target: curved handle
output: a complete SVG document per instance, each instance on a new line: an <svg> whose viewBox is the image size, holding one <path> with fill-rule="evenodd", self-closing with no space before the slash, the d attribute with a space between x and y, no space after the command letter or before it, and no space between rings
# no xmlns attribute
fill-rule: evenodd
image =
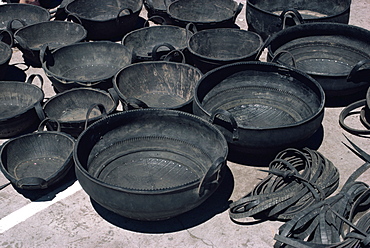
<svg viewBox="0 0 370 248"><path fill-rule="evenodd" d="M296 68L296 62L295 58L291 52L287 50L282 50L278 51L278 52L274 54L273 59L272 57L271 62L278 63L276 62L281 55L281 54L285 54L284 53L289 55L291 58L292 62L292 66Z"/></svg>
<svg viewBox="0 0 370 248"><path fill-rule="evenodd" d="M69 21L77 23L81 25L82 25L82 21L81 20L77 15L73 13L69 13L67 16L66 20Z"/></svg>
<svg viewBox="0 0 370 248"><path fill-rule="evenodd" d="M48 64L53 64L54 60L50 49L48 45L46 44L45 44L41 46L39 55L39 59L42 65L44 62L48 62Z"/></svg>
<svg viewBox="0 0 370 248"><path fill-rule="evenodd" d="M22 37L18 36L17 35L17 34L14 35L14 39L20 46L20 47L26 50L32 54L34 56L35 56L33 51L32 50L25 41Z"/></svg>
<svg viewBox="0 0 370 248"><path fill-rule="evenodd" d="M352 69L347 77L347 81L350 82L352 82L357 83L354 80L354 78L356 74L362 66L368 63L370 64L370 59L365 59L363 60L362 60L357 63L356 64ZM370 75L368 77L370 82Z"/></svg>
<svg viewBox="0 0 370 248"><path fill-rule="evenodd" d="M116 17L116 24L118 25L120 21L119 20L120 17L129 16L133 14L133 13L132 9L125 7L124 7L120 9ZM124 12L127 11L128 11L128 14ZM123 15L120 14L124 13L123 14Z"/></svg>
<svg viewBox="0 0 370 248"><path fill-rule="evenodd" d="M34 83L34 79L37 78L39 79L40 83L40 89L43 90L44 80L43 82L43 77L39 74L31 74L28 78L26 82L26 83L31 84L32 84Z"/></svg>
<svg viewBox="0 0 370 248"><path fill-rule="evenodd" d="M302 17L300 13L295 9L286 9L281 13L280 17L282 20L282 29L285 29L286 27L286 21L288 17L292 18L295 24L296 25L303 24L304 22Z"/></svg>
<svg viewBox="0 0 370 248"><path fill-rule="evenodd" d="M366 105L366 99L362 99L364 100L360 100L349 105L342 110L339 116L339 122L340 126L348 132L354 134L354 135L365 134L370 134L370 130L364 130L352 128L345 124L345 119L349 116L354 114L356 113L350 112L360 107Z"/></svg>
<svg viewBox="0 0 370 248"><path fill-rule="evenodd" d="M144 102L136 98L134 98L130 97L132 98L127 98L126 101L127 106L128 110L132 109L149 108L149 106ZM137 107L134 106L136 105Z"/></svg>
<svg viewBox="0 0 370 248"><path fill-rule="evenodd" d="M168 43L164 43L160 44L157 44L157 45L153 47L152 52L152 54L151 55L153 60L159 60L162 58L157 54L159 53L158 50L160 47L166 47L170 49L169 51L175 50L175 47Z"/></svg>
<svg viewBox="0 0 370 248"><path fill-rule="evenodd" d="M200 183L198 189L198 194L200 197L204 194L206 189L209 188L210 185L216 185L219 183L220 175L219 175L222 168L225 163L225 159L222 157L220 157L214 161L211 166L208 170L204 176L200 181Z"/></svg>
<svg viewBox="0 0 370 248"><path fill-rule="evenodd" d="M186 63L186 59L184 53L182 51L178 50L173 50L171 51L167 54L164 56L163 60L166 61L173 61L177 62L175 58L180 57L181 57L181 63L185 64Z"/></svg>
<svg viewBox="0 0 370 248"><path fill-rule="evenodd" d="M46 180L38 177L28 177L20 179L15 183L18 188L30 190L39 189L44 189L48 187L48 184Z"/></svg>
<svg viewBox="0 0 370 248"><path fill-rule="evenodd" d="M185 28L186 30L186 37L187 41L189 41L192 35L193 35L198 32L198 31L195 24L191 22L190 22L188 23L187 23Z"/></svg>
<svg viewBox="0 0 370 248"><path fill-rule="evenodd" d="M27 26L27 23L24 21L20 19L14 19L12 20L7 23L7 28L6 26L7 31L11 32L11 34L13 30L12 26L14 22L14 21L18 21L22 26L23 27Z"/></svg>
<svg viewBox="0 0 370 248"><path fill-rule="evenodd" d="M89 108L86 115L85 125L84 129L86 130L88 125L88 123L90 116L91 113L94 108L98 108L101 113L102 117L106 117L107 115L106 109L105 109L104 105L99 103L94 103L96 104L92 104Z"/></svg>
<svg viewBox="0 0 370 248"><path fill-rule="evenodd" d="M119 102L119 96L115 89L113 88L109 88L108 91L109 94L112 99L117 106Z"/></svg>
<svg viewBox="0 0 370 248"><path fill-rule="evenodd" d="M39 118L40 122L41 121L45 119L45 114L40 102L37 102L34 108L35 108L36 113Z"/></svg>
<svg viewBox="0 0 370 248"><path fill-rule="evenodd" d="M232 136L233 140L237 140L239 139L238 128L237 123L235 119L229 111L222 109L218 109L214 111L213 111L209 120L209 123L210 121L213 125L216 116L219 115L221 115L227 117L230 121L233 130L233 134Z"/></svg>
<svg viewBox="0 0 370 248"><path fill-rule="evenodd" d="M0 30L0 41L5 43L9 45L11 47L12 47L14 43L13 40L13 35L10 31L6 30ZM7 35L4 35L5 34ZM7 38L9 39L6 39Z"/></svg>
<svg viewBox="0 0 370 248"><path fill-rule="evenodd" d="M272 40L272 35L269 35L264 42L258 51L255 57L256 62L258 59L259 61L259 59L263 52L270 44Z"/></svg>
<svg viewBox="0 0 370 248"><path fill-rule="evenodd" d="M55 131L60 132L61 132L61 126L60 122L54 119L46 118L44 118L39 125L37 130L39 131L43 131L44 127L48 126L50 130L53 130L53 128L50 124L50 123L55 122L57 125L57 130Z"/></svg>
<svg viewBox="0 0 370 248"><path fill-rule="evenodd" d="M149 21L153 21L153 19L158 18L162 20L163 21L159 24L162 25L167 25L167 23L164 17L157 15L155 15L150 17L146 20L145 21L143 27L145 27L149 26L148 23Z"/></svg>
<svg viewBox="0 0 370 248"><path fill-rule="evenodd" d="M235 21L238 15L239 15L242 10L244 5L241 3L239 3L239 4L234 11L234 19Z"/></svg>

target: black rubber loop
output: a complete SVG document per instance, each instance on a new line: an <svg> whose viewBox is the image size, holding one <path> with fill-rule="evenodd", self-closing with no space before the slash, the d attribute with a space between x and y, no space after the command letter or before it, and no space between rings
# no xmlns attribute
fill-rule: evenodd
<svg viewBox="0 0 370 248"><path fill-rule="evenodd" d="M244 197L230 204L229 214L232 220L239 223L249 223L249 221L243 222L234 220L252 217L255 219L264 220L270 219L275 220L288 220L292 218L303 210L321 201L330 195L337 189L339 181L339 174L337 168L327 159L318 152L305 148L301 150L290 148L279 153L269 165L269 175L265 178L248 194Z"/></svg>
<svg viewBox="0 0 370 248"><path fill-rule="evenodd" d="M350 127L346 124L345 123L345 119L349 116L354 114L358 114L358 112L351 112L354 110L358 108L366 105L366 100L364 99L362 100L360 100L349 105L342 110L339 116L339 123L342 128L348 132L355 135L359 135L370 134L370 130L368 129L357 129Z"/></svg>
<svg viewBox="0 0 370 248"><path fill-rule="evenodd" d="M355 171L347 180L339 193L324 200L296 214L296 216L281 226L278 233L275 237L276 242L274 248L287 247L294 247L317 248L325 247L336 248L362 248L369 247L370 241L370 211L360 217L356 224L354 223L355 215L364 209L368 211L370 206L370 190L369 185L360 181L356 181L358 177L370 168L370 155L365 152L347 138L351 146L346 145L349 149L366 162Z"/></svg>

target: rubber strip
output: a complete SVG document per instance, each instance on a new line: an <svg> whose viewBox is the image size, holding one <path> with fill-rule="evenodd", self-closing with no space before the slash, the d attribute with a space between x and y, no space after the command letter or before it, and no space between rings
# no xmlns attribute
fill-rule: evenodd
<svg viewBox="0 0 370 248"><path fill-rule="evenodd" d="M357 129L350 127L349 126L345 124L345 119L349 116L357 113L359 112L351 112L359 107L366 106L366 99L362 99L364 100L360 100L349 105L342 110L339 116L339 123L342 128L348 132L355 135L364 135L370 134L370 129ZM361 112L363 111L365 110L361 110Z"/></svg>
<svg viewBox="0 0 370 248"><path fill-rule="evenodd" d="M291 219L299 213L311 206L325 199L330 195L338 188L339 178L339 172L332 162L327 159L318 152L307 148L301 150L289 148L279 153L270 164L267 177L262 180L248 195L230 204L229 215L234 222L241 224L248 224L250 217L261 220L282 220L286 221ZM247 218L246 220L240 221L237 219Z"/></svg>
<svg viewBox="0 0 370 248"><path fill-rule="evenodd" d="M278 234L273 238L277 241L274 246L275 248L286 247L313 248L320 248L324 247L337 248L361 248L370 247L370 214L369 210L370 204L370 188L366 183L355 180L363 173L370 168L370 155L366 153L352 142L347 139L353 147L346 145L347 147L366 162L353 173L347 180L339 193L300 212L291 220L280 226ZM362 215L355 224L355 215Z"/></svg>

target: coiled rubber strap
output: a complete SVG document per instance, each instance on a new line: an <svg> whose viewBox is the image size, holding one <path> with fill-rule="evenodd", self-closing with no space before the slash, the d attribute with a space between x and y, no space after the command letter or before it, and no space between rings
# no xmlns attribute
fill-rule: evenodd
<svg viewBox="0 0 370 248"><path fill-rule="evenodd" d="M364 213L360 218L355 225L354 221L356 213L365 211L369 211L370 201L370 188L366 183L355 180L363 173L370 168L370 156L353 143L347 139L353 147L346 146L352 151L366 162L353 173L348 179L339 193L300 212L291 220L282 225L279 229L279 233L274 237L276 241L274 248L287 247L314 248L328 247L333 248L361 248L370 247L370 212Z"/></svg>
<svg viewBox="0 0 370 248"><path fill-rule="evenodd" d="M273 161L269 164L268 176L261 181L248 195L230 204L229 214L231 219L235 222L241 224L248 223L248 219L242 222L239 219L251 217L262 220L270 219L277 220L289 220L302 211L312 205L323 200L330 195L337 189L339 181L339 173L336 167L327 159L318 152L307 148L300 150L289 148L279 153Z"/></svg>

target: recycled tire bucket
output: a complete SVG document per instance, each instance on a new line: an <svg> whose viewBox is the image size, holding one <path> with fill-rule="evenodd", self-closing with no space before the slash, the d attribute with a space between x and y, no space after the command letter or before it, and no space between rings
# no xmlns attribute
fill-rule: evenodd
<svg viewBox="0 0 370 248"><path fill-rule="evenodd" d="M99 204L111 211L128 218L153 221L170 218L190 210L201 204L216 190L224 175L224 167L228 151L226 139L214 126L200 118L190 114L179 111L154 109L142 109L138 110L132 110L111 115L92 124L79 136L74 151L74 157L76 165L76 175L82 187L91 198Z"/></svg>
<svg viewBox="0 0 370 248"><path fill-rule="evenodd" d="M186 30L180 27L168 25L160 25L158 26L154 26L146 27L132 31L124 36L122 40L122 44L131 50L133 50L135 54L135 61L138 62L147 61L160 60L160 56L165 54L169 52L169 47L178 50L183 51L187 48L186 35Z"/></svg>
<svg viewBox="0 0 370 248"><path fill-rule="evenodd" d="M31 25L18 29L14 34L14 38L17 43L19 48L23 54L26 63L30 64L34 67L41 67L40 56L40 51L43 45L48 45L50 50L54 50L60 47L72 44L78 42L83 41L86 37L87 33L83 26L79 24L71 22L63 21L48 21Z"/></svg>
<svg viewBox="0 0 370 248"><path fill-rule="evenodd" d="M208 29L197 32L190 36L187 45L189 53L196 67L200 69L204 73L222 65L243 61L248 61L255 60L258 53L262 46L262 39L258 34L244 30L231 28L217 28L215 29Z"/></svg>
<svg viewBox="0 0 370 248"><path fill-rule="evenodd" d="M6 81L0 81L0 138L10 138L22 134L36 130L40 122L44 117L41 104L44 98L44 93L42 89L37 86L32 84L33 76L30 76L26 82Z"/></svg>
<svg viewBox="0 0 370 248"><path fill-rule="evenodd" d="M219 67L206 73L196 86L193 104L193 113L213 123L220 129L227 139L230 150L237 154L241 152L251 154L273 153L306 140L320 128L324 114L325 94L321 87L315 80L298 70L273 63L261 62L240 62Z"/></svg>
<svg viewBox="0 0 370 248"><path fill-rule="evenodd" d="M329 0L313 0L309 1L301 0L287 0L283 1L267 0L248 0L246 8L246 21L248 25L248 30L258 33L264 39L271 35L284 29L284 26L290 26L294 25L293 16L297 17L302 23L325 22L331 22L348 24L349 20L351 0L339 0L335 1ZM290 11L294 10L295 14Z"/></svg>
<svg viewBox="0 0 370 248"><path fill-rule="evenodd" d="M232 0L205 0L201 1L195 0L178 0L167 5L167 12L171 20L171 25L177 25L175 26L185 27L189 23L193 23L198 30L213 28L228 27L235 27L235 22L236 18L243 8L243 4L239 3L239 4Z"/></svg>
<svg viewBox="0 0 370 248"><path fill-rule="evenodd" d="M56 91L61 92L74 88L81 87L89 87L102 89L106 90L113 87L112 84L112 78L121 68L131 63L132 59L132 53L124 46L120 44L108 41L97 41L93 42L81 42L62 47L52 51L46 49L46 52L41 51L40 60L43 62L42 67L44 69L45 73L51 81Z"/></svg>
<svg viewBox="0 0 370 248"><path fill-rule="evenodd" d="M73 165L73 160L72 155L75 139L59 130L57 131L42 131L42 124L38 131L33 133L23 135L9 140L2 145L0 152L1 157L0 162L0 168L6 178L17 188L31 190L44 189L60 181L67 173Z"/></svg>
<svg viewBox="0 0 370 248"><path fill-rule="evenodd" d="M9 3L0 6L0 30L12 29L8 31L13 31L25 26L41 22L49 21L51 17L49 11L41 7L29 4ZM11 26L9 28L9 22L11 22ZM18 21L12 21L16 19Z"/></svg>
<svg viewBox="0 0 370 248"><path fill-rule="evenodd" d="M182 110L187 112L191 112L194 90L195 86L200 78L202 77L202 73L196 68L188 64L165 61L155 61L151 62L143 62L130 65L120 70L115 76L113 82L114 87L120 98L123 104L129 108L156 108Z"/></svg>
<svg viewBox="0 0 370 248"><path fill-rule="evenodd" d="M74 0L66 5L65 10L71 19L83 25L87 32L87 39L92 40L121 40L124 35L134 29L138 20L143 4L143 0Z"/></svg>
<svg viewBox="0 0 370 248"><path fill-rule="evenodd" d="M346 24L334 23L306 23L287 28L277 33L267 42L268 46L268 55L267 59L285 65L293 66L309 75L319 82L328 97L350 95L362 91L366 91L370 84L369 75L369 69L365 70L368 67L370 58L370 31L356 26ZM293 61L295 65L292 65Z"/></svg>
<svg viewBox="0 0 370 248"><path fill-rule="evenodd" d="M52 125L55 131L58 122L61 127L61 131L67 133L76 138L84 130L86 121L88 125L89 125L96 121L104 116L97 108L91 109L87 120L87 115L91 106L95 104L101 104L108 115L116 111L118 103L118 97L117 99L107 92L102 90L90 88L75 88L55 95L45 102L43 109L46 117L50 118L49 124Z"/></svg>

